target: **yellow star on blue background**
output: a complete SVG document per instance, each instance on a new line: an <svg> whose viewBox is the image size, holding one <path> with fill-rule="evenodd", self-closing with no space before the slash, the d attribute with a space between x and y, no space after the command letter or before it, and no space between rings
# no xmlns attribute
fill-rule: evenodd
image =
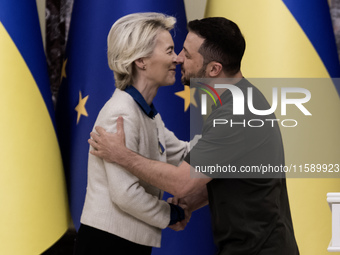
<svg viewBox="0 0 340 255"><path fill-rule="evenodd" d="M196 89L197 88L191 88L188 86L184 86L184 90L183 91L177 92L175 94L180 97L184 99L184 111L187 111L188 107L189 109L190 104L195 105L193 106L197 107L197 105L196 101L194 97Z"/></svg>
<svg viewBox="0 0 340 255"><path fill-rule="evenodd" d="M85 105L88 99L89 95L85 96L87 97L82 98L82 95L80 90L79 93L79 100L78 104L75 108L75 110L76 110L78 114L77 115L77 123L78 125L81 115L83 115L87 117L88 115L87 111L86 110Z"/></svg>

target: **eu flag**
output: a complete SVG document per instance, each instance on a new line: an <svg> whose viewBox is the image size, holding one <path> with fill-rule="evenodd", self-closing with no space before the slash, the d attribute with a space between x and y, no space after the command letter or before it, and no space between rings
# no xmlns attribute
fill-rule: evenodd
<svg viewBox="0 0 340 255"><path fill-rule="evenodd" d="M223 16L235 22L240 28L245 38L247 45L242 66L242 73L247 78L329 78L311 89L312 99L309 106L313 112L313 122L301 130L281 128L285 151L286 165L298 161L307 165L316 161L320 164L327 164L331 162L339 162L339 138L340 120L339 81L333 82L331 78L340 77L340 69L328 4L327 0L316 0L312 1L304 0L260 0L256 1L250 0L227 1L221 0L207 0L206 17ZM331 217L326 200L327 192L340 192L340 180L329 178L323 179L309 178L287 179L288 190L295 235L301 254L327 254L327 247L331 238Z"/></svg>
<svg viewBox="0 0 340 255"><path fill-rule="evenodd" d="M35 0L1 0L0 5L0 115L1 120L0 131L3 135L0 144L0 160L1 164L0 177L0 237L1 241L0 254L40 254L60 238L67 229L68 225L68 212L66 188L60 151L54 127L54 112L40 28Z"/></svg>
<svg viewBox="0 0 340 255"><path fill-rule="evenodd" d="M100 1L90 0L85 2L76 0L74 4L68 42L62 75L62 82L57 103L57 119L58 133L67 179L71 214L76 230L80 225L80 218L84 202L87 182L88 138L100 110L113 93L115 88L113 74L107 63L107 48L106 41L108 33L113 23L121 17L131 13L140 12L161 12L176 17L177 21L175 28L172 32L175 44L175 52L180 53L187 32L186 27L186 19L183 0L162 1L154 0L132 0L118 1L104 0ZM212 240L209 211L207 207L195 212L186 231L178 233L168 229L163 232L162 249L154 249L154 254L189 254L213 254L214 247ZM183 98L188 105L190 97L190 90L184 88L180 81L180 71L178 67L176 78L176 83L172 86L160 89L154 101L155 106L162 116L167 128L175 133L178 138L184 140L189 140L190 136L189 119L189 110L185 108Z"/></svg>

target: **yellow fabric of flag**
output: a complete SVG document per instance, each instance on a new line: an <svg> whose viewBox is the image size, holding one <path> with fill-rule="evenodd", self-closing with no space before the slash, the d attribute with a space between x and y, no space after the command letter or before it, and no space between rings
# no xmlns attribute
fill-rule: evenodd
<svg viewBox="0 0 340 255"><path fill-rule="evenodd" d="M68 227L68 209L65 182L60 152L54 128L43 98L32 75L19 51L2 23L0 22L0 112L1 121L0 130L1 135L0 154L0 254L23 255L30 254L34 255L40 254L60 238Z"/></svg>
<svg viewBox="0 0 340 255"><path fill-rule="evenodd" d="M235 22L240 28L246 40L246 49L241 69L245 78L330 78L329 72L308 37L283 1L279 0L260 0L256 1L250 0L208 0L205 17L214 17L218 16L225 17ZM312 95L321 95L322 100L315 101L311 100L309 106L313 115L313 122L307 120L302 123L306 128L294 130L281 128L285 150L286 165L298 162L302 164L307 164L317 162L321 164L328 163L339 163L340 148L339 143L340 117L340 106L339 95L332 82L328 79L328 82L322 82L322 86L311 86L310 90ZM331 192L340 192L340 179L328 178L323 179L317 178L287 178L289 197L296 239L300 250L300 254L317 255L328 254L327 248L331 239L331 212L326 200L326 193ZM263 93L271 99L271 93ZM267 88L259 87L261 91Z"/></svg>

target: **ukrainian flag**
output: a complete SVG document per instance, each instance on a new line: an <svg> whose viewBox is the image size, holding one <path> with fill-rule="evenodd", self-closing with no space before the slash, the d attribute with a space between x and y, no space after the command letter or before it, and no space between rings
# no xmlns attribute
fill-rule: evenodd
<svg viewBox="0 0 340 255"><path fill-rule="evenodd" d="M1 164L0 173L0 254L40 254L61 237L68 227L68 211L66 189L62 164L58 143L53 123L54 113L47 71L46 61L44 53L36 4L36 0L1 0L0 5L0 116L1 120L0 131L1 135L0 150L0 160Z"/></svg>
<svg viewBox="0 0 340 255"><path fill-rule="evenodd" d="M238 24L245 37L247 45L242 67L243 75L247 78L329 78L340 77L340 69L327 0L297 0L239 0L235 1L227 0L207 0L206 17L219 16L225 17ZM281 128L285 147L286 165L299 161L305 164L317 162L321 164L334 163L339 163L340 148L339 150L340 110L339 94L340 90L339 82L334 82L330 79L324 79L320 85L311 87L312 98L319 98L310 102L314 122L309 123L308 127L292 135L293 131ZM327 248L331 238L331 214L326 199L327 192L340 192L340 179L327 178L323 179L309 178L287 179L292 216L296 237L301 254L315 255L328 254Z"/></svg>

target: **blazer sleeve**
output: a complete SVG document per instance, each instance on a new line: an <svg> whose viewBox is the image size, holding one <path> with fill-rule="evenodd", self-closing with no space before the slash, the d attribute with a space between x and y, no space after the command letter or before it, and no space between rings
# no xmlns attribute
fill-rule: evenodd
<svg viewBox="0 0 340 255"><path fill-rule="evenodd" d="M168 203L151 194L146 192L143 186L140 185L140 180L135 176L117 164L104 161L104 165L107 176L108 185L111 199L121 210L138 219L150 225L163 229L167 227L170 221L170 207ZM116 122L118 116L124 116L124 129L126 136L126 146L133 151L137 151L139 139L139 125L135 122L138 118L132 113L123 115L125 114L119 114L108 119L109 123L110 131L116 131Z"/></svg>
<svg viewBox="0 0 340 255"><path fill-rule="evenodd" d="M167 152L166 157L167 163L177 166L183 161L185 157L188 153L190 149L190 143L185 141L179 140L172 131L168 130L165 126L163 122L162 121L166 151Z"/></svg>

